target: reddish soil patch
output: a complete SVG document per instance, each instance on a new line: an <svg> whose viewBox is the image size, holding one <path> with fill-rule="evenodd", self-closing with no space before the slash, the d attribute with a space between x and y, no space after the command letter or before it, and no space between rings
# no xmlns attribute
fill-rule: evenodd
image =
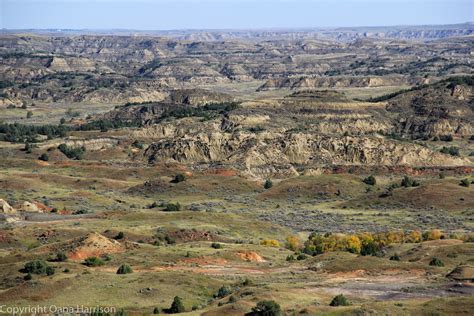
<svg viewBox="0 0 474 316"><path fill-rule="evenodd" d="M237 252L236 255L242 260L254 262L267 262L262 257L255 252L251 251L246 251L248 252Z"/></svg>
<svg viewBox="0 0 474 316"><path fill-rule="evenodd" d="M90 233L85 236L75 239L72 242L68 243L68 257L72 260L82 260L88 257L93 256L101 256L106 254L117 253L124 251L124 246L115 240L110 239L104 236L97 233Z"/></svg>
<svg viewBox="0 0 474 316"><path fill-rule="evenodd" d="M228 169L212 169L214 170L209 170L208 174L212 174L222 176L228 177L237 176L238 174L236 170Z"/></svg>

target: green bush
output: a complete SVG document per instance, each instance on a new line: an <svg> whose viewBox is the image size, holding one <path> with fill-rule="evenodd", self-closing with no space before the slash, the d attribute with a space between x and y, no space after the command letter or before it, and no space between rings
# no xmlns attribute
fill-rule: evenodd
<svg viewBox="0 0 474 316"><path fill-rule="evenodd" d="M442 141L449 142L453 141L453 136L451 135L442 135L438 138Z"/></svg>
<svg viewBox="0 0 474 316"><path fill-rule="evenodd" d="M50 266L47 266L46 269L46 275L50 276L54 274L55 272L54 268Z"/></svg>
<svg viewBox="0 0 474 316"><path fill-rule="evenodd" d="M440 151L441 153L448 154L452 156L460 156L460 152L458 147L454 146L447 147L443 146L443 147Z"/></svg>
<svg viewBox="0 0 474 316"><path fill-rule="evenodd" d="M223 246L219 243L215 242L214 241L211 245L212 248L217 249L221 249L222 247Z"/></svg>
<svg viewBox="0 0 474 316"><path fill-rule="evenodd" d="M460 185L464 187L469 187L471 183L471 181L470 180L466 178L467 179L463 179L460 181Z"/></svg>
<svg viewBox="0 0 474 316"><path fill-rule="evenodd" d="M180 211L181 209L181 207L179 203L173 204L175 203L168 203L165 207L164 211L169 212L173 212Z"/></svg>
<svg viewBox="0 0 474 316"><path fill-rule="evenodd" d="M93 257L89 257L84 260L84 265L91 267L101 266L104 265L104 261L98 257L92 256Z"/></svg>
<svg viewBox="0 0 474 316"><path fill-rule="evenodd" d="M370 185L374 185L376 184L376 180L374 176L371 175L367 177L368 178L363 179L363 182L366 184Z"/></svg>
<svg viewBox="0 0 474 316"><path fill-rule="evenodd" d="M59 262L64 262L68 260L67 255L63 252L59 252L56 254L56 258L55 256L54 261Z"/></svg>
<svg viewBox="0 0 474 316"><path fill-rule="evenodd" d="M270 189L273 185L272 181L268 179L267 179L264 184L264 188L266 189Z"/></svg>
<svg viewBox="0 0 474 316"><path fill-rule="evenodd" d="M85 151L85 147L70 147L65 144L62 144L58 146L58 148L59 150L70 159L81 160L86 150Z"/></svg>
<svg viewBox="0 0 474 316"><path fill-rule="evenodd" d="M27 262L24 267L24 272L28 273L41 275L46 273L49 266L45 261L41 260L33 260L35 261Z"/></svg>
<svg viewBox="0 0 474 316"><path fill-rule="evenodd" d="M223 287L219 288L217 292L214 296L214 297L218 298L222 298L231 294L232 292L232 291L229 287L225 286L221 286Z"/></svg>
<svg viewBox="0 0 474 316"><path fill-rule="evenodd" d="M397 254L395 254L389 258L389 260L396 261L400 261L400 256Z"/></svg>
<svg viewBox="0 0 474 316"><path fill-rule="evenodd" d="M300 261L303 260L307 259L307 256L304 254L299 254L296 258L296 260Z"/></svg>
<svg viewBox="0 0 474 316"><path fill-rule="evenodd" d="M376 256L380 253L381 249L380 245L374 241L369 241L369 242L362 244L360 254L363 256L371 255L372 256Z"/></svg>
<svg viewBox="0 0 474 316"><path fill-rule="evenodd" d="M416 187L420 185L421 184L417 181L407 176L406 176L402 179L401 184L401 186L404 187Z"/></svg>
<svg viewBox="0 0 474 316"><path fill-rule="evenodd" d="M177 174L171 182L174 183L184 182L186 179L186 177L182 174Z"/></svg>
<svg viewBox="0 0 474 316"><path fill-rule="evenodd" d="M181 298L177 296L175 296L173 300L172 304L169 310L170 313L181 313L185 312L185 308Z"/></svg>
<svg viewBox="0 0 474 316"><path fill-rule="evenodd" d="M153 310L153 314L160 314L161 311L159 307L155 307Z"/></svg>
<svg viewBox="0 0 474 316"><path fill-rule="evenodd" d="M261 316L277 316L282 315L282 313L281 308L279 304L272 300L267 300L263 301L259 301L256 306L252 308L252 315Z"/></svg>
<svg viewBox="0 0 474 316"><path fill-rule="evenodd" d="M119 240L124 238L125 236L123 232L119 232L114 238L114 239Z"/></svg>
<svg viewBox="0 0 474 316"><path fill-rule="evenodd" d="M335 296L330 303L330 306L346 306L350 305L350 304L347 299L343 294L338 294L340 295Z"/></svg>
<svg viewBox="0 0 474 316"><path fill-rule="evenodd" d="M430 266L444 267L444 263L439 259L435 257L434 258L433 257L429 263Z"/></svg>
<svg viewBox="0 0 474 316"><path fill-rule="evenodd" d="M40 160L45 161L49 161L49 156L45 153L41 154L38 158Z"/></svg>
<svg viewBox="0 0 474 316"><path fill-rule="evenodd" d="M129 274L133 272L132 268L127 264L123 264L118 268L117 273L118 274Z"/></svg>

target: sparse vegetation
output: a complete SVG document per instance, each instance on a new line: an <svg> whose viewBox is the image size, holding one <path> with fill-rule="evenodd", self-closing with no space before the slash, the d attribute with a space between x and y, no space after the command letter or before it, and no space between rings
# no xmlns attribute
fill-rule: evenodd
<svg viewBox="0 0 474 316"><path fill-rule="evenodd" d="M169 310L169 312L173 314L186 312L185 311L185 308L181 298L177 296L175 296L173 300L172 304Z"/></svg>
<svg viewBox="0 0 474 316"><path fill-rule="evenodd" d="M169 212L177 212L181 210L181 205L178 203L169 203L165 205L165 207L164 211Z"/></svg>
<svg viewBox="0 0 474 316"><path fill-rule="evenodd" d="M81 160L86 150L85 147L70 147L65 144L62 144L58 146L58 148L59 150L70 159Z"/></svg>
<svg viewBox="0 0 474 316"><path fill-rule="evenodd" d="M365 184L372 185L372 186L376 184L376 180L374 176L371 175L363 179L363 181Z"/></svg>
<svg viewBox="0 0 474 316"><path fill-rule="evenodd" d="M268 189L272 188L273 184L271 180L267 179L264 184L264 188L267 189Z"/></svg>
<svg viewBox="0 0 474 316"><path fill-rule="evenodd" d="M347 299L343 294L338 294L340 295L335 296L332 300L329 305L334 307L341 306L348 306L350 305Z"/></svg>
<svg viewBox="0 0 474 316"><path fill-rule="evenodd" d="M118 274L129 274L133 272L132 267L131 269L130 265L126 264L123 264L118 268L117 273Z"/></svg>
<svg viewBox="0 0 474 316"><path fill-rule="evenodd" d="M282 315L282 313L280 305L276 302L272 300L267 300L263 301L259 301L256 306L252 308L252 315L259 316L278 316Z"/></svg>
<svg viewBox="0 0 474 316"><path fill-rule="evenodd" d="M430 266L444 267L444 263L439 259L435 257L434 258L433 257L429 263Z"/></svg>
<svg viewBox="0 0 474 316"><path fill-rule="evenodd" d="M104 265L105 264L103 260L97 257L93 256L91 257L89 257L84 260L84 265L91 267L95 267Z"/></svg>

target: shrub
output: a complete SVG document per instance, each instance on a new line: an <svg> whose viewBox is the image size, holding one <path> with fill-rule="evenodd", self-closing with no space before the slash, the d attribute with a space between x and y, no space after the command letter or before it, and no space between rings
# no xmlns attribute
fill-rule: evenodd
<svg viewBox="0 0 474 316"><path fill-rule="evenodd" d="M48 266L47 265L46 270L45 272L47 276L50 276L54 274L55 272L54 268L50 266Z"/></svg>
<svg viewBox="0 0 474 316"><path fill-rule="evenodd" d="M104 261L98 257L92 256L93 257L89 257L84 260L84 265L91 267L101 266L104 265Z"/></svg>
<svg viewBox="0 0 474 316"><path fill-rule="evenodd" d="M49 156L45 153L41 154L38 158L40 160L45 161L49 161Z"/></svg>
<svg viewBox="0 0 474 316"><path fill-rule="evenodd" d="M406 239L407 242L416 243L421 242L423 238L421 232L419 231L411 231L408 235Z"/></svg>
<svg viewBox="0 0 474 316"><path fill-rule="evenodd" d="M256 306L252 308L252 315L271 316L277 316L282 315L282 313L281 308L279 304L272 300L267 300L263 301L259 301Z"/></svg>
<svg viewBox="0 0 474 316"><path fill-rule="evenodd" d="M444 267L444 263L439 259L435 257L434 258L433 257L429 263L430 266Z"/></svg>
<svg viewBox="0 0 474 316"><path fill-rule="evenodd" d="M47 269L49 266L45 261L41 260L34 260L36 261L32 261L25 264L24 268L24 272L34 274L43 275L41 274L46 274Z"/></svg>
<svg viewBox="0 0 474 316"><path fill-rule="evenodd" d="M270 189L273 185L272 181L268 179L267 179L264 184L264 189Z"/></svg>
<svg viewBox="0 0 474 316"><path fill-rule="evenodd" d="M58 146L58 148L64 155L70 159L81 160L85 152L85 147L70 147L65 144L62 144Z"/></svg>
<svg viewBox="0 0 474 316"><path fill-rule="evenodd" d="M280 247L280 243L276 240L272 239L265 239L260 242L261 245L270 247L274 247L278 248Z"/></svg>
<svg viewBox="0 0 474 316"><path fill-rule="evenodd" d="M177 174L171 182L174 183L178 183L183 182L187 179L186 178L183 174Z"/></svg>
<svg viewBox="0 0 474 316"><path fill-rule="evenodd" d="M296 258L296 260L300 261L303 260L307 259L307 256L304 254L299 254Z"/></svg>
<svg viewBox="0 0 474 316"><path fill-rule="evenodd" d="M169 203L167 204L166 205L164 211L169 212L173 212L180 211L181 209L181 207L179 203Z"/></svg>
<svg viewBox="0 0 474 316"><path fill-rule="evenodd" d="M214 296L214 297L218 298L222 298L231 294L232 292L232 291L229 287L225 286L222 286L217 292Z"/></svg>
<svg viewBox="0 0 474 316"><path fill-rule="evenodd" d="M401 184L401 186L404 187L416 187L420 185L421 184L417 181L407 176L406 176L402 179Z"/></svg>
<svg viewBox="0 0 474 316"><path fill-rule="evenodd" d="M221 249L222 247L223 246L219 243L213 242L211 245L212 248L217 249Z"/></svg>
<svg viewBox="0 0 474 316"><path fill-rule="evenodd" d="M363 243L361 249L360 254L364 256L370 255L372 256L376 256L381 250L381 246L374 241L369 241L371 242Z"/></svg>
<svg viewBox="0 0 474 316"><path fill-rule="evenodd" d="M454 146L447 147L443 146L443 147L440 151L441 153L448 154L452 156L460 156L460 152L458 147Z"/></svg>
<svg viewBox="0 0 474 316"><path fill-rule="evenodd" d="M301 242L298 236L294 235L292 236L288 236L286 239L285 247L290 250L295 251L301 248Z"/></svg>
<svg viewBox="0 0 474 316"><path fill-rule="evenodd" d="M160 314L161 311L160 308L156 307L153 309L153 314Z"/></svg>
<svg viewBox="0 0 474 316"><path fill-rule="evenodd" d="M129 274L133 272L132 268L127 264L123 264L118 268L117 273L118 274Z"/></svg>
<svg viewBox="0 0 474 316"><path fill-rule="evenodd" d="M135 140L132 144L132 146L138 149L142 149L144 148L144 144L141 142L137 140Z"/></svg>
<svg viewBox="0 0 474 316"><path fill-rule="evenodd" d="M372 185L372 186L376 184L376 180L374 176L371 175L362 180L365 184Z"/></svg>
<svg viewBox="0 0 474 316"><path fill-rule="evenodd" d="M26 142L24 147L24 151L27 153L32 153L32 151L33 145L32 145L28 142Z"/></svg>
<svg viewBox="0 0 474 316"><path fill-rule="evenodd" d="M389 260L396 261L400 261L400 256L397 254L395 254L389 258Z"/></svg>
<svg viewBox="0 0 474 316"><path fill-rule="evenodd" d="M442 141L449 142L453 141L453 136L451 135L443 135L439 136L439 139Z"/></svg>
<svg viewBox="0 0 474 316"><path fill-rule="evenodd" d="M123 232L119 232L114 238L114 239L119 240L124 238L125 236Z"/></svg>
<svg viewBox="0 0 474 316"><path fill-rule="evenodd" d="M428 231L423 234L423 239L426 240L436 240L441 239L442 235L442 233L441 231L437 229L433 229L433 230Z"/></svg>
<svg viewBox="0 0 474 316"><path fill-rule="evenodd" d="M33 112L32 111L28 111L26 117L28 119L32 117L33 116Z"/></svg>
<svg viewBox="0 0 474 316"><path fill-rule="evenodd" d="M185 311L185 309L181 298L177 296L175 296L173 300L172 304L169 310L170 313L181 313Z"/></svg>
<svg viewBox="0 0 474 316"><path fill-rule="evenodd" d="M58 252L56 255L56 259L55 257L54 261L59 262L64 262L68 260L67 255L63 252Z"/></svg>
<svg viewBox="0 0 474 316"><path fill-rule="evenodd" d="M292 255L288 255L286 258L286 261L294 261L295 259L296 258Z"/></svg>
<svg viewBox="0 0 474 316"><path fill-rule="evenodd" d="M471 183L469 179L465 178L467 179L462 179L460 182L460 186L467 187L469 187Z"/></svg>
<svg viewBox="0 0 474 316"><path fill-rule="evenodd" d="M350 305L347 299L343 294L338 294L340 295L335 296L332 300L329 305L332 306L346 306Z"/></svg>

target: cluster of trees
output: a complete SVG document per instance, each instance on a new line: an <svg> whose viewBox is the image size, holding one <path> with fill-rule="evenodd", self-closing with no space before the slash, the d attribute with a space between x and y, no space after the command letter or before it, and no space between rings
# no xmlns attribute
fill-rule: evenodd
<svg viewBox="0 0 474 316"><path fill-rule="evenodd" d="M444 145L440 151L441 153L448 154L452 156L460 156L460 152L459 147L453 146L447 147L445 146Z"/></svg>
<svg viewBox="0 0 474 316"><path fill-rule="evenodd" d="M375 233L365 233L349 235L336 233L337 234L330 233L322 234L312 233L301 250L305 253L312 255L320 254L333 251L347 251L353 253L364 255L377 255L382 249L382 248L395 243L418 243L422 241L441 239L445 237L440 230L434 229L433 230L422 232L416 230L412 231L394 231ZM458 236L452 235L451 238L461 238Z"/></svg>
<svg viewBox="0 0 474 316"><path fill-rule="evenodd" d="M43 275L48 275L48 276L52 275L56 272L55 271L54 267L48 265L48 263L42 260L34 260L36 261L27 262L22 271L28 274L25 277L26 280L31 280L32 278L32 274Z"/></svg>
<svg viewBox="0 0 474 316"><path fill-rule="evenodd" d="M128 127L138 127L142 126L140 120L135 120L129 121L116 119L112 120L101 119L80 125L76 127L70 126L64 124L65 120L61 120L63 124L55 125L28 125L17 123L10 124L8 123L0 123L0 140L15 143L22 143L26 142L33 143L37 143L39 135L43 135L50 139L65 137L69 131L80 131L99 130L104 132L110 129L116 129Z"/></svg>
<svg viewBox="0 0 474 316"><path fill-rule="evenodd" d="M65 137L67 132L71 130L71 128L67 126L63 125L27 125L16 123L11 124L0 124L0 140L6 141L14 143L20 143L27 142L34 143L38 142L38 135L45 135L49 139L60 137Z"/></svg>
<svg viewBox="0 0 474 316"><path fill-rule="evenodd" d="M207 104L203 106L199 107L178 107L172 108L162 113L160 118L161 120L172 117L178 119L188 117L201 117L207 120L214 119L217 115L230 112L236 109L239 104L235 102L223 102L221 103L215 103Z"/></svg>
<svg viewBox="0 0 474 316"><path fill-rule="evenodd" d="M62 144L58 146L58 148L59 150L70 159L81 160L86 150L85 147L70 147L65 144Z"/></svg>
<svg viewBox="0 0 474 316"><path fill-rule="evenodd" d="M83 124L77 127L76 130L83 131L95 130L99 130L105 132L111 129L116 129L130 127L141 127L142 125L140 120L130 120L112 119L114 120L106 119L97 120L87 123Z"/></svg>

